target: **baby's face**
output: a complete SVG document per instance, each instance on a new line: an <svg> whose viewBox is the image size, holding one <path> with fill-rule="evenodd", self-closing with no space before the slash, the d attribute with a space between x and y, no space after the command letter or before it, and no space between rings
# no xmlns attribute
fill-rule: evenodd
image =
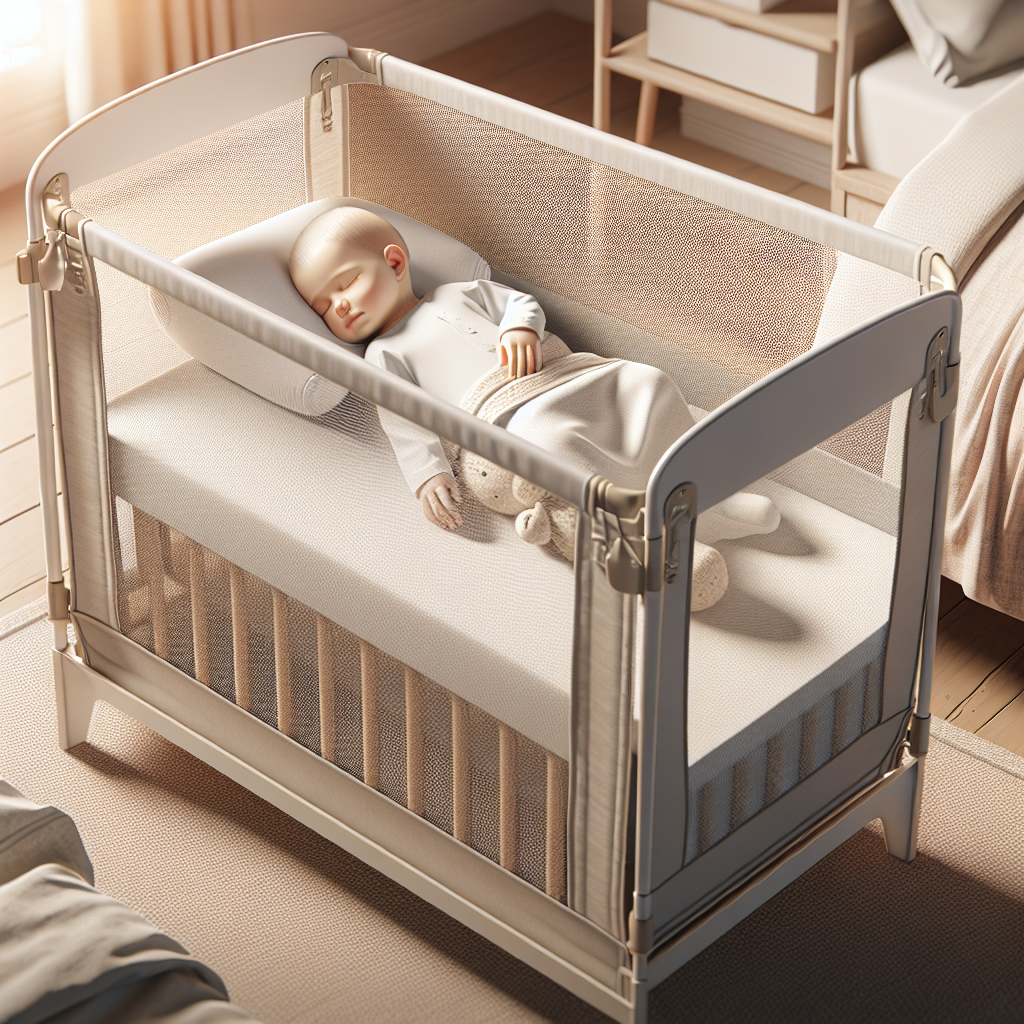
<svg viewBox="0 0 1024 1024"><path fill-rule="evenodd" d="M372 339L395 324L404 295L403 282L407 264L396 267L396 253L404 259L404 254L398 246L390 245L379 253L363 250L330 239L322 245L305 265L296 269L293 279L295 286L307 303L324 321L334 335L344 342L360 342Z"/></svg>

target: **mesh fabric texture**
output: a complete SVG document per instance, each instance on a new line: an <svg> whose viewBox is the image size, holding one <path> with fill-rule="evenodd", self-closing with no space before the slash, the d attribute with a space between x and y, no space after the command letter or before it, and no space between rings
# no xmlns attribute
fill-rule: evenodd
<svg viewBox="0 0 1024 1024"><path fill-rule="evenodd" d="M118 498L120 618L124 634L239 706L558 899L565 901L565 814L568 774L563 760L294 599Z"/></svg>

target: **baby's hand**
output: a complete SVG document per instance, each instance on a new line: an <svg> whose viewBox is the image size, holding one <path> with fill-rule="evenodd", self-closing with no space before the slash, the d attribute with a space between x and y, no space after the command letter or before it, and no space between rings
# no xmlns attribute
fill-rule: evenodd
<svg viewBox="0 0 1024 1024"><path fill-rule="evenodd" d="M509 368L509 379L526 376L543 369L543 357L541 341L535 332L527 328L514 328L504 332L500 340L499 351L499 365L503 366L507 364Z"/></svg>
<svg viewBox="0 0 1024 1024"><path fill-rule="evenodd" d="M450 531L456 531L463 522L455 507L461 500L461 494L457 482L447 472L430 477L417 491L417 495L420 499L427 519L433 524Z"/></svg>

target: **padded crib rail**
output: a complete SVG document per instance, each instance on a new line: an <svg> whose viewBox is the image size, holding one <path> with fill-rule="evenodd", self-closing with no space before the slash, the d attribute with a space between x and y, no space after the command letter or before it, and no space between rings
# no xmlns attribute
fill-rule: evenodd
<svg viewBox="0 0 1024 1024"><path fill-rule="evenodd" d="M99 109L69 128L43 152L30 173L26 189L30 239L41 239L45 233L40 204L45 184L57 173L66 173L75 189L167 150L307 95L311 71L322 59L348 55L346 41L328 33L307 33L262 43L202 63L148 85ZM822 244L929 284L932 250L911 241L842 218L799 201L679 159L388 55L379 64L382 84L401 89L605 165Z"/></svg>
<svg viewBox="0 0 1024 1024"><path fill-rule="evenodd" d="M580 508L586 508L591 475L522 439L445 402L398 377L371 364L295 324L131 242L90 220L81 225L82 242L88 255L196 309L223 324L372 401L529 480Z"/></svg>
<svg viewBox="0 0 1024 1024"><path fill-rule="evenodd" d="M394 57L387 54L380 63L383 85L401 89L588 159L827 246L920 281L927 288L931 274L931 250L912 241L855 222L786 196L661 152Z"/></svg>

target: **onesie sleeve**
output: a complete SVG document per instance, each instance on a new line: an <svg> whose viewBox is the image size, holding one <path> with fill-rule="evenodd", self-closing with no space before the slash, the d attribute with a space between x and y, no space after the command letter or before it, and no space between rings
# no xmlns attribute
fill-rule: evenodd
<svg viewBox="0 0 1024 1024"><path fill-rule="evenodd" d="M377 410L381 425L391 444L404 478L414 494L425 481L438 474L445 473L452 475L452 469L446 457L439 437L432 432L378 405ZM367 348L365 356L366 360L414 384L418 383L399 353L388 349L382 339L374 342Z"/></svg>
<svg viewBox="0 0 1024 1024"><path fill-rule="evenodd" d="M499 326L500 335L514 328L526 328L535 332L540 339L544 338L546 318L543 310L533 296L516 290L496 282L482 279L465 285L463 293L466 300L483 315Z"/></svg>
<svg viewBox="0 0 1024 1024"><path fill-rule="evenodd" d="M405 480L414 494L422 484L435 475L443 473L454 475L451 467L444 453L440 438L430 431L378 405L378 415L383 429L388 437Z"/></svg>

